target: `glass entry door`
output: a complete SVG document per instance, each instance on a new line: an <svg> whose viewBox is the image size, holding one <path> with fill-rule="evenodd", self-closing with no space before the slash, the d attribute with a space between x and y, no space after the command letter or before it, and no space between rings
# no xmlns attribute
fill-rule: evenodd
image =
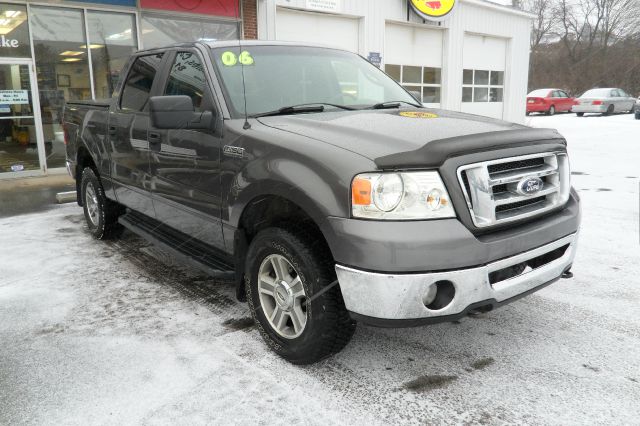
<svg viewBox="0 0 640 426"><path fill-rule="evenodd" d="M14 173L43 170L42 165L46 154L42 152L41 135L41 124L39 118L39 112L34 107L32 62L4 59L0 61L0 178L7 173Z"/></svg>

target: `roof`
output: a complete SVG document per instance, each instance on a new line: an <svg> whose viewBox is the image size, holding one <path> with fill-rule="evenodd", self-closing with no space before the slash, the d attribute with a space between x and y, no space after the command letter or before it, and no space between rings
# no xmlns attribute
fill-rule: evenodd
<svg viewBox="0 0 640 426"><path fill-rule="evenodd" d="M272 40L243 40L233 39L231 40L209 41L199 41L178 43L170 44L165 46L140 50L139 52L150 52L174 48L184 48L193 47L197 45L205 45L211 48L229 48L241 46L243 47L258 46L288 46L311 47L339 50L345 50L334 46L330 46L317 43L280 41Z"/></svg>

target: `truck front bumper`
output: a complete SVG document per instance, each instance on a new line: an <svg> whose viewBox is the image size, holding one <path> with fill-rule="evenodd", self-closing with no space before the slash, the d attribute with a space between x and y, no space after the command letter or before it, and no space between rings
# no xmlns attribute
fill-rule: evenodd
<svg viewBox="0 0 640 426"><path fill-rule="evenodd" d="M541 288L555 281L571 268L575 255L578 234L574 233L546 245L500 260L477 267L439 272L398 274L369 272L336 264L336 270L345 305L355 319L378 326L409 326L454 320L473 310L485 310L507 303ZM445 288L445 306L427 307L423 301L433 285L437 286L439 294L435 298L441 297L440 291ZM515 273L524 268L520 274Z"/></svg>

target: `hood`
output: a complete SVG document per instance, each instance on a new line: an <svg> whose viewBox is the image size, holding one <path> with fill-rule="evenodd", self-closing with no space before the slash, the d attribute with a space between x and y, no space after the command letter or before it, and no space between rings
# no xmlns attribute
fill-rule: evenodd
<svg viewBox="0 0 640 426"><path fill-rule="evenodd" d="M373 160L395 154L417 150L432 142L471 135L527 129L527 127L490 118L442 110L413 108L407 109L374 110L358 111L342 111L308 114L266 117L259 118L260 122L269 127L315 139L359 154Z"/></svg>

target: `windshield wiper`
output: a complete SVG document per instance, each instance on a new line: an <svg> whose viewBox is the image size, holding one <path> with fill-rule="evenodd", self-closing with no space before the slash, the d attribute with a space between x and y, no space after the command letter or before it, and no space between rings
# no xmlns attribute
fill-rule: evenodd
<svg viewBox="0 0 640 426"><path fill-rule="evenodd" d="M354 110L355 108L350 107L342 105L329 103L323 103L319 102L317 103L313 103L296 105L283 107L276 110L262 113L255 114L251 116L255 118L260 117L283 115L302 113L323 112L325 109L325 105L334 107L346 110Z"/></svg>
<svg viewBox="0 0 640 426"><path fill-rule="evenodd" d="M385 101L387 102L378 103L364 109L388 109L399 108L401 103L403 103L416 107L422 107L421 105L417 105L406 101Z"/></svg>

